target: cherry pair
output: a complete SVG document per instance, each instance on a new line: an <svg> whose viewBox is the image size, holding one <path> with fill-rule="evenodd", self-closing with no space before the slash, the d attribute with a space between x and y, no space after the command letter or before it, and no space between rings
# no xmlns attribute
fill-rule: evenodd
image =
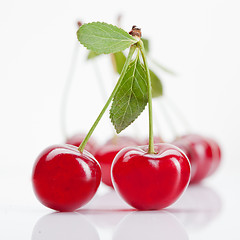
<svg viewBox="0 0 240 240"><path fill-rule="evenodd" d="M154 144L152 104L153 86L147 61L145 48L141 36L141 29L134 26L129 33L113 25L101 22L95 22L81 25L77 33L78 40L88 49L98 54L114 54L129 48L129 54L124 61L119 78L112 92L98 116L84 139L78 148L71 145L58 145L47 148L40 154L34 166L32 179L35 193L41 202L48 207L61 211L72 211L80 207L92 198L99 186L102 173L104 181L111 185L111 180L116 191L132 206L138 209L147 210L160 209L168 206L176 200L186 188L190 179L190 163L185 154L177 147L166 143ZM95 143L91 149L90 143L86 145L93 132L110 104L112 104L110 111L110 118L118 134L135 121L148 104L149 132L149 146L133 147L128 146L136 143L126 141L118 143L119 148L109 158L100 156L107 155L100 150L95 152ZM85 146L96 156L97 160L88 151L84 150ZM160 81L158 79L158 90L162 91ZM71 144L79 145L75 139ZM102 172L97 159L102 165ZM110 142L106 146L114 144ZM110 176L110 165L111 167L111 179Z"/></svg>
<svg viewBox="0 0 240 240"><path fill-rule="evenodd" d="M138 209L145 210L160 209L170 205L181 195L186 188L190 179L190 165L186 156L175 146L168 144L155 144L155 154L148 154L148 146L123 148L116 156L112 165L112 178L114 187L127 203ZM81 154L76 147L71 145L66 144L53 146L46 149L39 155L34 165L32 178L34 190L37 197L45 206L60 211L72 211L87 203L95 195L101 180L101 168L94 156L85 150Z"/></svg>

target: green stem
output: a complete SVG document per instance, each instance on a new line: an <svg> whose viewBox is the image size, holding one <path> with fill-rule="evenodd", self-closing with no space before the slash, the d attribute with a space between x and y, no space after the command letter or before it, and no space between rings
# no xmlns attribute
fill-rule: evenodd
<svg viewBox="0 0 240 240"><path fill-rule="evenodd" d="M165 96L164 100L168 104L166 105L172 109L172 111L181 123L181 124L184 128L187 133L191 132L191 127L189 123L183 114L175 104L170 98Z"/></svg>
<svg viewBox="0 0 240 240"><path fill-rule="evenodd" d="M63 91L62 95L61 104L61 115L60 120L61 120L60 124L62 133L66 141L68 136L67 133L67 126L66 122L67 122L66 118L67 114L66 115L67 107L67 103L69 96L70 87L72 86L73 78L75 73L77 60L79 52L79 44L77 41L76 44L73 50L70 66Z"/></svg>
<svg viewBox="0 0 240 240"><path fill-rule="evenodd" d="M93 68L95 72L95 74L97 78L97 82L99 86L100 90L100 93L103 100L105 102L107 98L106 88L105 88L104 84L99 68L98 69L97 59L93 59L92 61L93 65Z"/></svg>
<svg viewBox="0 0 240 240"><path fill-rule="evenodd" d="M147 74L147 78L148 92L148 101L149 119L149 146L148 153L153 154L155 153L154 148L153 131L153 122L152 105L152 96L151 81L150 74L147 61L146 59L146 55L143 43L144 42L140 41L139 40L138 45L140 48L141 53L143 60L144 66L146 70Z"/></svg>
<svg viewBox="0 0 240 240"><path fill-rule="evenodd" d="M92 134L102 117L106 110L110 104L118 89L127 70L129 64L135 51L136 47L137 46L133 45L130 48L130 50L128 56L126 60L120 76L118 81L113 91L107 101L105 105L101 111L99 115L92 126L88 133L83 141L80 145L78 149L81 152L83 152L83 150Z"/></svg>
<svg viewBox="0 0 240 240"><path fill-rule="evenodd" d="M159 105L162 110L164 116L168 125L171 130L172 133L175 138L179 137L178 136L178 134L174 124L171 117L170 116L164 105L164 104L161 100L163 99L160 99L159 104Z"/></svg>
<svg viewBox="0 0 240 240"><path fill-rule="evenodd" d="M155 60L152 58L150 58L150 61L162 70L169 74L176 76L177 74L173 71L164 66L160 64Z"/></svg>
<svg viewBox="0 0 240 240"><path fill-rule="evenodd" d="M98 84L100 89L101 97L102 95L103 102L106 102L107 100L107 94L106 87L105 87L103 79L97 63L98 60L97 59L93 59L92 61L93 63L93 67L95 71L95 76L96 74ZM112 126L113 134L116 134L113 127Z"/></svg>

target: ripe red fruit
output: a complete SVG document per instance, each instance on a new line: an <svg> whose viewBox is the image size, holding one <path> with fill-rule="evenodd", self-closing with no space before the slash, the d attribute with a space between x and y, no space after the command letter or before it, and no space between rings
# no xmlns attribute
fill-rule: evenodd
<svg viewBox="0 0 240 240"><path fill-rule="evenodd" d="M66 140L66 144L75 145L73 146L79 147L83 140L85 139L86 135L87 134L79 133L77 134L76 134L70 137ZM84 149L88 151L89 152L94 155L95 152L98 146L96 142L91 137L87 143Z"/></svg>
<svg viewBox="0 0 240 240"><path fill-rule="evenodd" d="M111 179L111 166L114 158L119 151L125 147L130 146L135 146L139 143L136 140L130 137L126 136L116 136L107 141L104 145L99 147L95 153L95 157L100 164L101 165L102 175L102 182L111 187L113 187Z"/></svg>
<svg viewBox="0 0 240 240"><path fill-rule="evenodd" d="M188 156L192 167L194 171L192 172L191 177L191 183L197 183L199 182L208 176L214 173L218 167L220 163L221 157L220 149L217 143L212 139L203 137L199 135L195 134L190 134L183 136L172 143L175 145L181 148Z"/></svg>
<svg viewBox="0 0 240 240"><path fill-rule="evenodd" d="M67 144L65 145L57 145L46 148L38 157L33 168L32 181L34 191L37 197L42 204L57 211L74 211L91 200L97 190L101 180L101 170L99 165L95 159L91 154L84 150L81 154L76 147Z"/></svg>
<svg viewBox="0 0 240 240"><path fill-rule="evenodd" d="M195 177L197 170L197 160L194 156L194 154L190 145L188 141L185 140L180 138L181 139L176 139L172 144L176 146L182 150L188 158L190 162L191 166L191 180Z"/></svg>
<svg viewBox="0 0 240 240"><path fill-rule="evenodd" d="M112 165L112 180L115 189L119 194L127 203L135 208L142 210L152 210L165 208L177 200L186 188L190 179L190 164L185 154L176 147L170 144L162 143L164 144L156 144L155 147L156 154L148 154L148 146L132 147L125 148L117 154Z"/></svg>
<svg viewBox="0 0 240 240"><path fill-rule="evenodd" d="M210 138L206 138L206 139L210 145L212 150L213 158L212 162L211 167L207 175L208 176L212 175L218 168L221 162L221 151L220 147L215 140L214 140Z"/></svg>

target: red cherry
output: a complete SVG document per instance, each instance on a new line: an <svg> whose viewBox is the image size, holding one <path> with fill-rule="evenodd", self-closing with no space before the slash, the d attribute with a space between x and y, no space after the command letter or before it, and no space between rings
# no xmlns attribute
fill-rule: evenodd
<svg viewBox="0 0 240 240"><path fill-rule="evenodd" d="M112 165L112 180L115 189L119 194L127 203L135 208L142 210L148 210L161 209L167 207L177 200L186 188L190 179L190 164L185 154L179 150L179 148L169 144L164 143L162 144L156 144L155 147L156 154L151 154L147 153L148 149L148 146L134 147L123 148L116 156Z"/></svg>
<svg viewBox="0 0 240 240"><path fill-rule="evenodd" d="M116 136L107 141L104 145L99 147L99 148L95 153L95 157L100 164L101 165L102 175L102 182L111 187L113 187L111 179L111 166L114 158L119 151L125 147L130 146L135 146L139 143L136 140L130 137L126 136Z"/></svg>
<svg viewBox="0 0 240 240"><path fill-rule="evenodd" d="M195 160L198 160L194 158L194 154L192 153L192 149L189 144L189 142L183 139L177 139L171 143L179 148L185 153L189 160L191 165L191 180L196 175L197 169L197 161Z"/></svg>
<svg viewBox="0 0 240 240"><path fill-rule="evenodd" d="M208 176L215 172L217 168L219 165L221 156L220 149L216 142L214 140L207 138L201 136L196 134L189 134L182 137L173 143L178 146L186 153L185 149L180 146L181 145L187 145L190 150L189 151L190 154L189 157L190 162L194 170L191 176L191 183L197 183L201 181Z"/></svg>
<svg viewBox="0 0 240 240"><path fill-rule="evenodd" d="M101 180L101 170L99 165L93 156L85 150L82 154L78 151L77 147L65 144L67 145L57 145L46 148L37 158L33 169L32 178L33 188L37 197L42 204L57 211L72 211L87 203L93 197L97 190Z"/></svg>
<svg viewBox="0 0 240 240"><path fill-rule="evenodd" d="M210 138L206 138L207 141L210 145L212 150L213 156L212 164L210 169L207 175L209 176L213 174L218 168L220 164L221 160L221 150L219 146L216 141Z"/></svg>
<svg viewBox="0 0 240 240"><path fill-rule="evenodd" d="M76 134L70 137L66 140L66 144L75 145L73 146L79 147L83 140L85 139L86 135L87 134L79 133L77 134ZM94 155L95 152L97 147L98 147L97 143L91 138L87 143L85 147L85 151L86 150L92 154Z"/></svg>

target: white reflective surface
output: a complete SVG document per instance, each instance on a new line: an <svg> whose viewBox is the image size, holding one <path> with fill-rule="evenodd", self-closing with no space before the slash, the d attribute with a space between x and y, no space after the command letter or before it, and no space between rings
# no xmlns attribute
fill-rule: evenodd
<svg viewBox="0 0 240 240"><path fill-rule="evenodd" d="M174 204L168 208L160 211L137 211L129 206L119 198L117 194L109 188L102 186L93 200L84 207L73 213L58 213L44 207L35 199L29 182L24 191L12 192L3 195L0 202L0 239L20 239L43 240L73 240L77 239L100 240L128 240L132 239L143 240L152 240L159 239L170 240L174 239L181 240L194 239L192 240L209 239L240 239L240 235L238 229L239 203L239 192L234 185L238 181L239 177L232 176L225 179L217 177L204 182L203 184L190 186L181 198ZM9 186L14 186L9 178ZM24 182L18 181L19 186L24 184ZM6 193L8 189L3 189Z"/></svg>
<svg viewBox="0 0 240 240"><path fill-rule="evenodd" d="M116 228L113 234L113 238L112 239L116 240L127 239L125 240L136 239L140 240L151 239L153 240L158 239L166 239L173 240L177 239L181 240L185 240L189 239L186 231L182 225L177 219L174 215L166 211L162 211L160 212L134 212L126 216L119 224Z"/></svg>
<svg viewBox="0 0 240 240"><path fill-rule="evenodd" d="M39 219L33 229L32 240L45 240L56 239L61 240L65 239L72 240L78 239L82 237L86 237L90 240L98 240L100 239L95 227L82 215L77 213L54 213L43 216Z"/></svg>

